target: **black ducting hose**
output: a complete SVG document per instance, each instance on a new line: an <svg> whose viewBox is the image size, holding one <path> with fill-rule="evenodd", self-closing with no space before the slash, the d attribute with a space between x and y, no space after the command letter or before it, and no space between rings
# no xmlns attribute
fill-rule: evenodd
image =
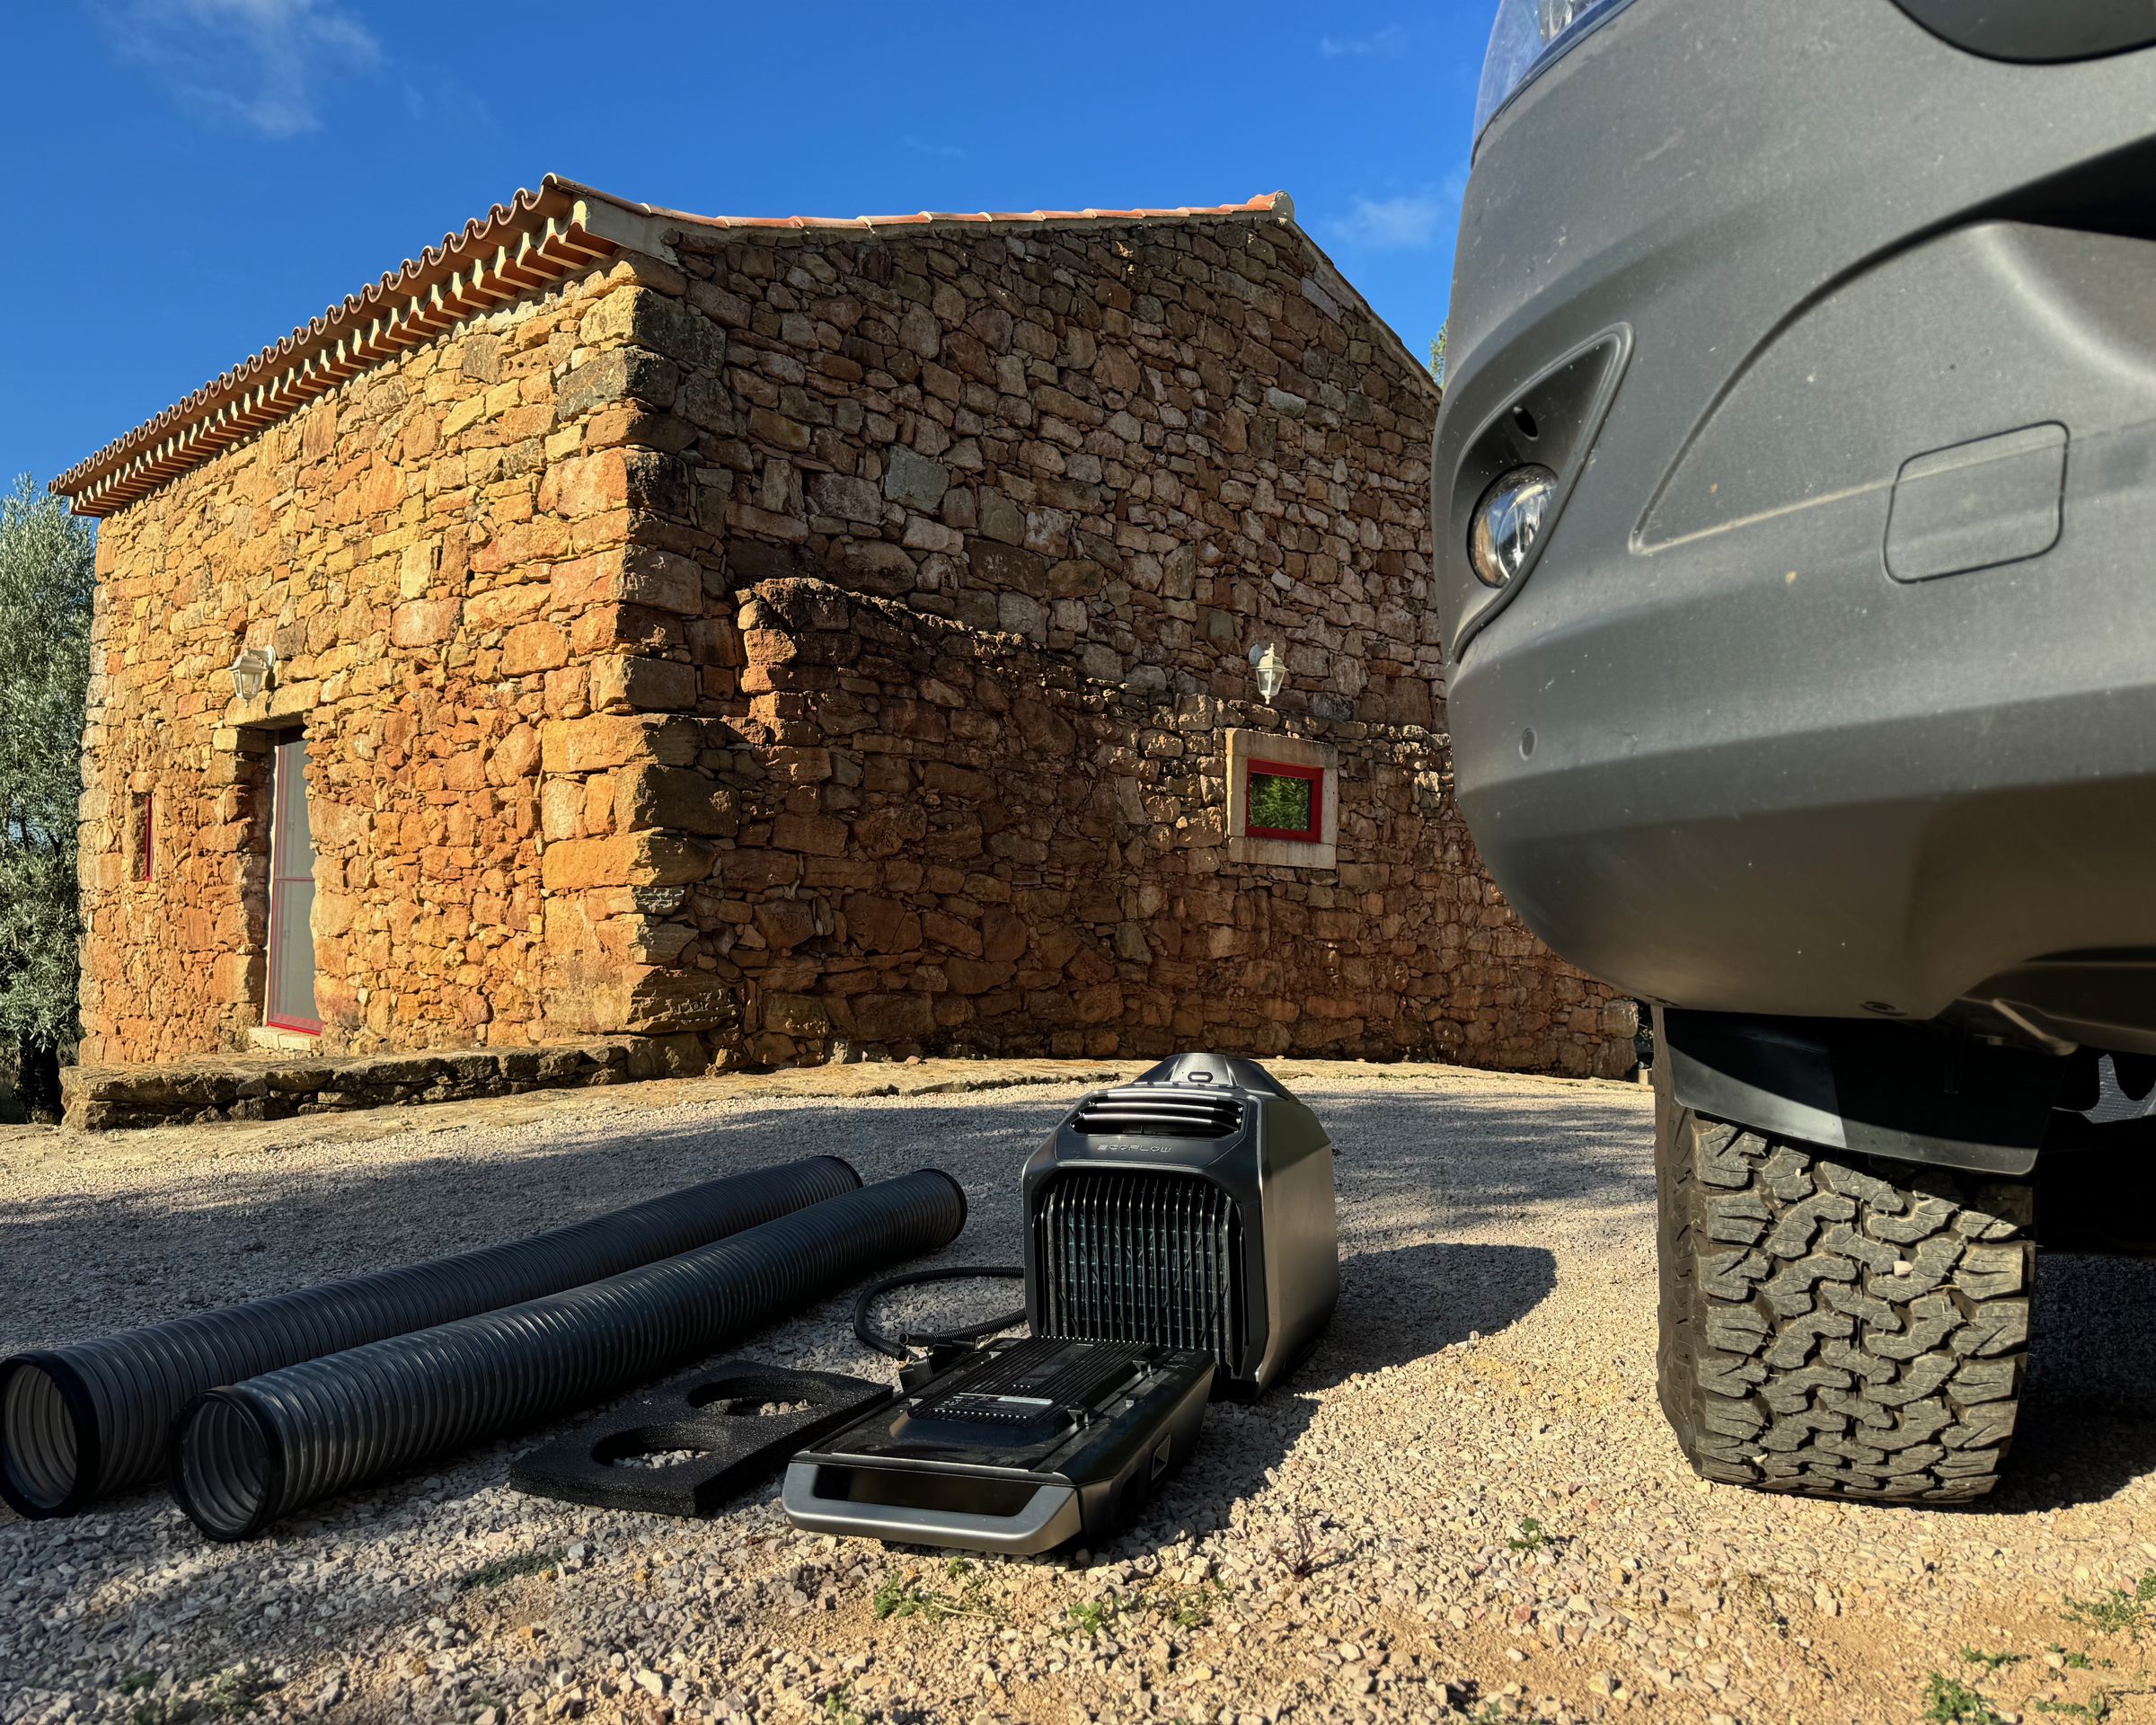
<svg viewBox="0 0 2156 1725"><path fill-rule="evenodd" d="M976 1266L911 1271L886 1278L863 1290L855 1303L853 1322L857 1339L875 1350L903 1362L913 1358L912 1349L976 1340L1023 1322L1028 1315L1024 1306L975 1324L942 1331L881 1331L870 1322L874 1304L889 1293L906 1287L976 1278L1024 1278L1025 1271L1021 1267Z"/></svg>
<svg viewBox="0 0 2156 1725"><path fill-rule="evenodd" d="M22 1517L37 1518L75 1513L102 1495L142 1485L163 1472L175 1416L200 1393L305 1360L535 1298L688 1251L859 1188L859 1175L837 1157L819 1156L723 1178L523 1240L189 1316L64 1348L26 1351L0 1361L0 1496Z"/></svg>
<svg viewBox="0 0 2156 1725"><path fill-rule="evenodd" d="M966 1205L955 1180L924 1170L844 1195L694 1251L551 1296L287 1367L197 1398L175 1427L170 1479L179 1504L203 1532L220 1541L251 1537L307 1503L616 1393L708 1354L890 1263L946 1245L963 1227Z"/></svg>

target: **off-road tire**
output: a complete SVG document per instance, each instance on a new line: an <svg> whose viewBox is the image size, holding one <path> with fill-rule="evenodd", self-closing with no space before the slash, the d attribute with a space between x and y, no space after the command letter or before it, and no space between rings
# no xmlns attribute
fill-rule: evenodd
<svg viewBox="0 0 2156 1725"><path fill-rule="evenodd" d="M1995 1486L2014 1427L2025 1371L2034 1260L2029 1183L1913 1166L1775 1138L1681 1109L1658 1085L1657 1130L1660 1280L1659 1398L1686 1456L1702 1477L1768 1490L1847 1499L1955 1502L1982 1497Z"/></svg>

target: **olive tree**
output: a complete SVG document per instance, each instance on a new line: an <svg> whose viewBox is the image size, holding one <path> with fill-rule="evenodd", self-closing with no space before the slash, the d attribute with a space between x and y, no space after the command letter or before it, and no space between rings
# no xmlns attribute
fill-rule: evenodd
<svg viewBox="0 0 2156 1725"><path fill-rule="evenodd" d="M0 1079L13 1066L23 1073L25 1098L35 1107L51 1105L59 1056L79 1037L77 986L80 927L75 866L81 747L89 672L95 535L89 522L72 516L60 500L39 493L26 474L0 501Z"/></svg>

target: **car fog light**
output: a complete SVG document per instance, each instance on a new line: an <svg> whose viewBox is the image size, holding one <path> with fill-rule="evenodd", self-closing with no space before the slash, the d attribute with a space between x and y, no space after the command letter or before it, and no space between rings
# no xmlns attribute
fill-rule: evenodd
<svg viewBox="0 0 2156 1725"><path fill-rule="evenodd" d="M1502 588L1522 570L1539 541L1556 492L1557 475L1548 468L1531 464L1513 469L1498 478L1483 496L1475 511L1469 541L1470 560L1477 578L1492 588Z"/></svg>

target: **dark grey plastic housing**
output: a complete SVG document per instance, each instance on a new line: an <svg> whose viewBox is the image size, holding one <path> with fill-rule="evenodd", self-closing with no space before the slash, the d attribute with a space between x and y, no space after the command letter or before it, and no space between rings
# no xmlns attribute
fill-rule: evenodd
<svg viewBox="0 0 2156 1725"><path fill-rule="evenodd" d="M1251 1397L1275 1383L1321 1335L1339 1297L1339 1254L1331 1143L1316 1116L1256 1062L1196 1053L1162 1061L1130 1085L1086 1096L1028 1163L1023 1175L1028 1316L1035 1336L1144 1344L1209 1354L1220 1364L1216 1393Z"/></svg>
<svg viewBox="0 0 2156 1725"><path fill-rule="evenodd" d="M1485 862L1524 920L1568 959L1637 996L1727 1014L1944 1022L2054 1056L2080 1044L2156 1052L2156 608L2149 599L2156 497L2156 50L2032 66L1973 53L1940 36L1948 9L1860 0L1732 6L1724 0L1637 0L1539 75L1484 135L1465 197L1448 342L1451 376L1435 440L1437 587L1460 801ZM1618 328L1631 348L1607 400L1537 418L1541 438L1575 441L1577 473L1536 563L1494 601L1468 567L1462 510L1473 508L1481 444L1537 383Z"/></svg>
<svg viewBox="0 0 2156 1725"><path fill-rule="evenodd" d="M2120 52L2156 42L2156 20L2146 0L1895 0L1912 16L1945 40L1972 52L2006 60L2036 63L2069 61Z"/></svg>

